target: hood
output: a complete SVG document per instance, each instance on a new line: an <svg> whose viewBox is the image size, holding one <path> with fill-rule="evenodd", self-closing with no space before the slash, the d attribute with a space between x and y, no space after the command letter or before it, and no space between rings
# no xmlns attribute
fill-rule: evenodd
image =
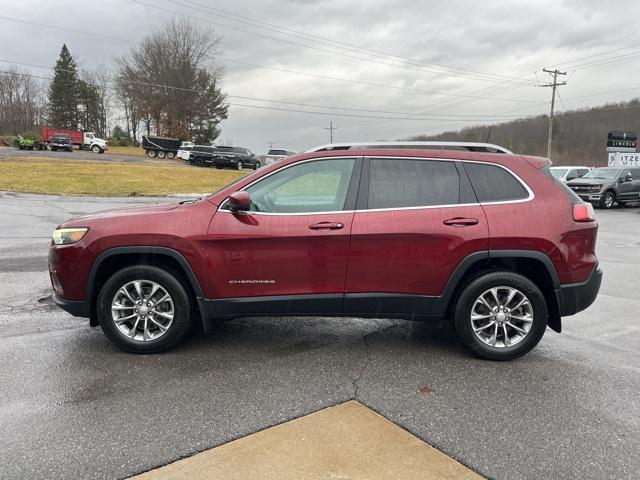
<svg viewBox="0 0 640 480"><path fill-rule="evenodd" d="M598 178L578 178L580 179L575 179L568 182L567 183L568 186L587 185L596 185L600 184L611 183L613 180L602 179Z"/></svg>
<svg viewBox="0 0 640 480"><path fill-rule="evenodd" d="M173 210L181 206L179 203L174 203L170 204L164 204L130 207L111 209L86 215L77 216L73 217L60 226L67 227L76 225L79 226L82 224L84 226L90 225L92 221L135 216L146 216L158 214Z"/></svg>

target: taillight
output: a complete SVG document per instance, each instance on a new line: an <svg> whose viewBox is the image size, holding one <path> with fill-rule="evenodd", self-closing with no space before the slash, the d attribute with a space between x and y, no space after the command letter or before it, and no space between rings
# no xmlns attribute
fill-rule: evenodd
<svg viewBox="0 0 640 480"><path fill-rule="evenodd" d="M590 203L577 203L573 205L573 217L574 221L579 222L587 222L595 220L595 215L593 207Z"/></svg>

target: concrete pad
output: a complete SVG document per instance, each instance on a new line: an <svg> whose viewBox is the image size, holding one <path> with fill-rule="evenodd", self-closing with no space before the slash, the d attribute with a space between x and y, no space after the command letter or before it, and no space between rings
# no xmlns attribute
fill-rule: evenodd
<svg viewBox="0 0 640 480"><path fill-rule="evenodd" d="M137 476L132 478L141 480L178 479L276 479L280 480L295 479L401 479L405 480L418 479L424 480L439 479L481 479L481 476L411 434L357 401L350 401L267 429Z"/></svg>

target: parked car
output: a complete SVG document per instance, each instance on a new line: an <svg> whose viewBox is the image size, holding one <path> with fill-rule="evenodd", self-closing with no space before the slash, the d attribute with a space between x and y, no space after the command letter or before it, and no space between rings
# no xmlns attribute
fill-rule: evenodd
<svg viewBox="0 0 640 480"><path fill-rule="evenodd" d="M627 202L636 201L640 201L640 168L608 167L602 167L593 169L581 178L568 182L567 185L582 199L602 208L611 209L616 202L623 207Z"/></svg>
<svg viewBox="0 0 640 480"><path fill-rule="evenodd" d="M551 175L547 159L478 150L478 144L470 144L475 151L438 149L346 149L300 154L259 170L202 199L172 204L129 208L72 218L55 229L49 255L49 270L56 304L74 315L90 318L90 325L99 326L114 344L128 352L151 353L168 350L186 336L193 317L209 333L215 320L243 316L309 315L397 318L437 321L450 318L460 341L479 356L495 360L509 360L528 353L541 339L547 327L561 332L561 318L588 308L597 296L602 276L595 253L597 226L592 207Z"/></svg>
<svg viewBox="0 0 640 480"><path fill-rule="evenodd" d="M572 166L559 166L555 167L550 167L550 170L553 176L559 180L565 183L572 180L583 177L587 173L592 169L590 167Z"/></svg>
<svg viewBox="0 0 640 480"><path fill-rule="evenodd" d="M69 152L73 152L73 145L71 140L69 136L64 134L56 134L51 137L49 142L49 146L52 151L64 150Z"/></svg>
<svg viewBox="0 0 640 480"><path fill-rule="evenodd" d="M72 145L76 145L80 149L89 150L96 154L103 153L109 148L106 140L97 137L94 133L89 131L43 127L41 131L43 142L51 147L51 143L54 136L59 135L66 135L69 139Z"/></svg>
<svg viewBox="0 0 640 480"><path fill-rule="evenodd" d="M296 154L295 152L287 150L281 149L270 149L267 154L265 158L265 165L269 165L283 159L287 158Z"/></svg>
<svg viewBox="0 0 640 480"><path fill-rule="evenodd" d="M231 168L241 170L245 167L249 167L256 170L262 166L260 161L249 149L241 147L217 146L218 147L195 145L188 156L188 162L193 165L202 167Z"/></svg>

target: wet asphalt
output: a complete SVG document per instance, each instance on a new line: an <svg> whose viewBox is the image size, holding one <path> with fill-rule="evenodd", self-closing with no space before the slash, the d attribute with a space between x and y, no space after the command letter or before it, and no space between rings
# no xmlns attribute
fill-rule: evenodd
<svg viewBox="0 0 640 480"><path fill-rule="evenodd" d="M0 350L0 478L123 478L308 413L355 398L485 476L498 479L636 479L640 471L640 286L640 207L597 212L600 227L597 250L605 274L600 294L592 308L564 320L562 335L549 330L536 349L520 360L504 363L483 361L470 356L450 335L428 324L386 320L303 318L253 318L223 323L207 338L194 333L187 342L167 354L148 356L127 355L113 347L99 330L57 309L51 302L46 260L50 233L57 224L70 216L117 206L161 201L165 199L107 199L0 193Z"/></svg>

